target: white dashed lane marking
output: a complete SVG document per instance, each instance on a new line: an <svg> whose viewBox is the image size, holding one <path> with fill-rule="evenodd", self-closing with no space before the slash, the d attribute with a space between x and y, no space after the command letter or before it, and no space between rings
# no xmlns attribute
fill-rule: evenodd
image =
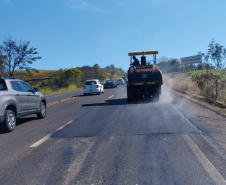
<svg viewBox="0 0 226 185"><path fill-rule="evenodd" d="M34 148L37 147L46 141L54 134L58 131L62 130L64 128L68 125L72 123L74 120L72 120L68 122L53 132L44 137L32 145L31 144L30 148Z"/></svg>
<svg viewBox="0 0 226 185"><path fill-rule="evenodd" d="M115 96L113 95L109 97L109 99Z"/></svg>

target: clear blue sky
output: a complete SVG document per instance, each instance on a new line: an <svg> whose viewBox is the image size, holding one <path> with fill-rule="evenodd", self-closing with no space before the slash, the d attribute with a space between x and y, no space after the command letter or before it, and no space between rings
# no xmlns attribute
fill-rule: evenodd
<svg viewBox="0 0 226 185"><path fill-rule="evenodd" d="M126 71L129 66L129 61L128 52L134 51L153 50L159 50L158 58L165 56L168 58L178 58L195 55L200 51L206 53L208 45L213 37L221 45L226 46L226 0L11 0L0 0L0 41L2 42L6 36L11 36L18 40L30 41L30 46L36 47L42 59L35 61L32 67L39 69L50 69L55 70L88 65L93 66L96 62L102 67L113 64L117 67L121 67Z"/></svg>

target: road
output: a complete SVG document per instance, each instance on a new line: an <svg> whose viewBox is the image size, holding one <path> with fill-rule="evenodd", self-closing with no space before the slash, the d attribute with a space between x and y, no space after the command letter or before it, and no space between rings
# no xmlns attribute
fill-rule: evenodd
<svg viewBox="0 0 226 185"><path fill-rule="evenodd" d="M0 129L0 181L2 185L21 184L21 185L46 184L60 185L81 184L126 184L130 185L153 184L226 184L226 158L223 147L216 146L197 124L204 124L206 121L198 121L190 114L193 106L191 102L185 105L191 109L186 111L179 100L165 88L159 102L139 102L127 103L126 96L126 85L113 89L106 89L103 95L82 96L82 90L78 90L47 96L47 118L40 120L34 115L19 119L15 131L6 134ZM218 119L224 122L225 118L215 115L221 117Z"/></svg>

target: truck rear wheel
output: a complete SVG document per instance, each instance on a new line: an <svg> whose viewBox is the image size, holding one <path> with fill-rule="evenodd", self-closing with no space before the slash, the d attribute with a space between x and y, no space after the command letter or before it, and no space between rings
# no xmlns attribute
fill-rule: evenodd
<svg viewBox="0 0 226 185"><path fill-rule="evenodd" d="M136 100L139 101L143 99L143 94L141 89L138 89L136 92Z"/></svg>
<svg viewBox="0 0 226 185"><path fill-rule="evenodd" d="M150 98L151 96L149 91L145 91L144 93L144 97L146 101L150 101Z"/></svg>
<svg viewBox="0 0 226 185"><path fill-rule="evenodd" d="M153 100L154 102L158 102L159 101L159 97L161 93L161 86L157 86L159 87L156 87L153 95Z"/></svg>
<svg viewBox="0 0 226 185"><path fill-rule="evenodd" d="M153 98L154 103L155 102L158 102L159 100L159 94L155 94Z"/></svg>
<svg viewBox="0 0 226 185"><path fill-rule="evenodd" d="M134 97L132 92L127 92L127 101L130 102L132 101Z"/></svg>

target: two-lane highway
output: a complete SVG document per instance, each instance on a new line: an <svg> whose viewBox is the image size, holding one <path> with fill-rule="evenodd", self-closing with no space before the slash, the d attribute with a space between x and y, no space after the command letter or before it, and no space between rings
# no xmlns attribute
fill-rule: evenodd
<svg viewBox="0 0 226 185"><path fill-rule="evenodd" d="M12 133L0 133L0 146L1 150L0 155L0 180L1 184L97 184L200 184L226 184L226 174L225 170L226 162L225 157L206 140L201 131L188 120L181 111L176 108L172 103L173 99L168 91L164 90L160 102L155 103L151 102L139 102L127 103L126 96L126 86L122 85L114 89L106 89L104 95L78 96L82 94L82 90L71 91L71 92L47 96L48 106L47 118L39 121L36 116L32 116L20 119L20 123Z"/></svg>

